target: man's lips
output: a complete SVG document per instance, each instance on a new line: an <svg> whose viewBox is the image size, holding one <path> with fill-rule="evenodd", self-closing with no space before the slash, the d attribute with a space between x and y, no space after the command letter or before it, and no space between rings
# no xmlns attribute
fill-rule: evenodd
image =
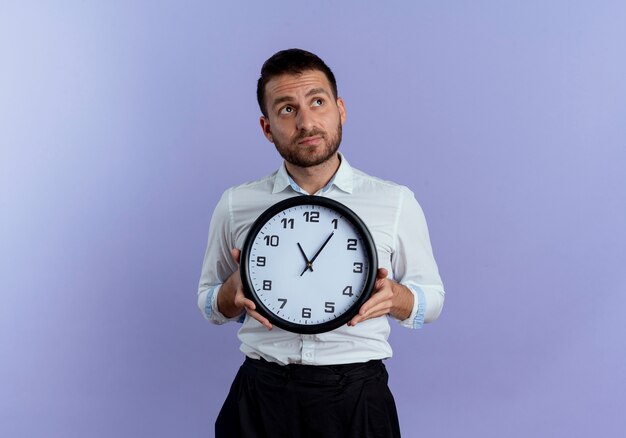
<svg viewBox="0 0 626 438"><path fill-rule="evenodd" d="M306 146L313 145L317 144L322 138L323 137L317 135L315 136L306 137L298 141L297 144Z"/></svg>

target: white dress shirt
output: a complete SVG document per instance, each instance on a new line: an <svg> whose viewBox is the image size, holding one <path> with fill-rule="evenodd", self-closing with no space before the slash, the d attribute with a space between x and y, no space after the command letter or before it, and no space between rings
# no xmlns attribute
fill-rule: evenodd
<svg viewBox="0 0 626 438"><path fill-rule="evenodd" d="M208 244L204 259L198 293L198 305L206 319L217 324L233 321L244 322L238 333L242 352L254 359L260 358L281 364L295 363L317 365L355 363L392 357L392 349L388 342L390 327L387 316L370 319L351 327L345 325L329 332L313 335L299 335L274 327L270 331L245 313L235 318L227 318L217 309L217 297L221 286L237 268L230 255L231 248L241 249L251 225L264 210L281 200L306 193L290 178L283 162L280 169L265 178L228 189L222 196L215 209L209 229ZM315 195L328 197L343 203L360 216L370 231L376 244L380 268L387 268L390 278L406 286L414 295L414 306L409 317L398 323L409 328L419 328L426 322L431 322L439 316L444 302L444 290L432 252L427 226L423 213L413 194L407 187L373 177L351 167L341 154L341 164L333 179Z"/></svg>

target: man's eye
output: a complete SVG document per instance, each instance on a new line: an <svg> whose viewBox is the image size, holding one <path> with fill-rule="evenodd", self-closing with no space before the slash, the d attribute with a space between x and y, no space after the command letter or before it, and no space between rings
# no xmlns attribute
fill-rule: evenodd
<svg viewBox="0 0 626 438"><path fill-rule="evenodd" d="M286 106L280 110L280 114L289 114L293 112L293 108L289 106Z"/></svg>
<svg viewBox="0 0 626 438"><path fill-rule="evenodd" d="M313 105L315 106L319 106L323 105L324 102L323 99L319 98L313 101Z"/></svg>

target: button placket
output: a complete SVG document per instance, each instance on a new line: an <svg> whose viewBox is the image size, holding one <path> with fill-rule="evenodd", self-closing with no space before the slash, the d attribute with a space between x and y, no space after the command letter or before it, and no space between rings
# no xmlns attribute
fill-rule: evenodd
<svg viewBox="0 0 626 438"><path fill-rule="evenodd" d="M312 335L301 335L302 341L302 364L313 364L315 357L315 340L314 342L315 337Z"/></svg>

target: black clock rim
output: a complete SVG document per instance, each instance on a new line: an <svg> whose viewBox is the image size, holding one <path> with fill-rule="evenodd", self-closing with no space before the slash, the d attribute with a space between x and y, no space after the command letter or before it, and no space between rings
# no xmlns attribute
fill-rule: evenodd
<svg viewBox="0 0 626 438"><path fill-rule="evenodd" d="M365 301L371 296L376 280L378 265L377 251L372 235L363 220L353 211L343 203L330 198L314 195L299 195L275 203L263 212L252 225L245 239L240 258L240 274L245 296L255 302L257 312L266 318L274 325L285 330L299 334L317 334L330 331L348 323L357 312ZM345 312L335 319L319 324L303 325L290 322L276 316L258 299L253 287L248 268L248 263L253 241L265 223L281 211L300 205L315 205L332 209L338 212L348 220L360 234L365 245L369 266L371 267L368 271L363 293L355 303Z"/></svg>

